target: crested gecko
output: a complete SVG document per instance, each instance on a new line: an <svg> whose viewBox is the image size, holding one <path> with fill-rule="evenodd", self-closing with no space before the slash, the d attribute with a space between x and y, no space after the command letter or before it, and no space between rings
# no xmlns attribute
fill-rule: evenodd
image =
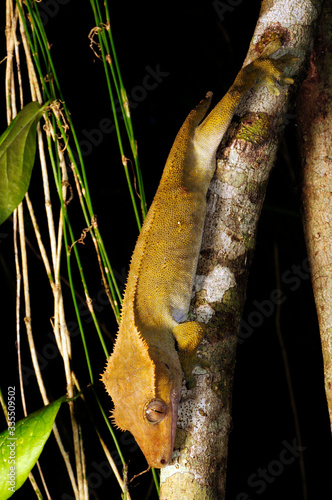
<svg viewBox="0 0 332 500"><path fill-rule="evenodd" d="M204 326L196 321L186 321L188 313L201 242L206 208L206 197L208 188L216 167L216 151L232 119L235 110L242 96L254 86L266 84L272 93L279 94L276 82L280 84L292 84L293 80L284 76L284 70L294 58L287 56L276 59L270 58L281 46L280 40L276 39L268 44L257 59L241 69L229 91L205 118L213 96L211 91L188 116L177 135L167 160L159 186L138 238L132 258L122 307L121 322L113 352L108 361L102 379L114 403L113 420L118 428L131 431L144 454L149 465L156 468L164 467L170 460L173 452L179 403L182 383L182 368L187 381L191 382L191 370L195 361L195 351L204 334Z"/></svg>

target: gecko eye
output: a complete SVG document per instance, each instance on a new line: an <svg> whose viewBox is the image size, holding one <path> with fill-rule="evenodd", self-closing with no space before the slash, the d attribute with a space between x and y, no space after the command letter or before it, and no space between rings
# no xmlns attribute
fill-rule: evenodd
<svg viewBox="0 0 332 500"><path fill-rule="evenodd" d="M145 415L147 419L150 423L154 424L158 423L165 417L167 409L167 406L163 401L159 400L152 400L146 405L145 410Z"/></svg>

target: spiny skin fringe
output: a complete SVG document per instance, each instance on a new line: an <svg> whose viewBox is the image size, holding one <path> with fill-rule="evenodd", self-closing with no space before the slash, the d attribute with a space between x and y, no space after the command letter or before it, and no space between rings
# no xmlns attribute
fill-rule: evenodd
<svg viewBox="0 0 332 500"><path fill-rule="evenodd" d="M146 340L145 339L142 335L138 330L136 325L134 322L134 326L136 330L136 334L137 338L141 341L143 345L146 349L148 351L149 351L149 347ZM119 336L119 331L118 331L115 338L114 345L115 346ZM113 351L111 355L111 357L114 352L114 348Z"/></svg>
<svg viewBox="0 0 332 500"><path fill-rule="evenodd" d="M125 430L127 429L124 429L118 425L116 419L114 415L114 410L112 410L111 413L110 419L112 423L113 426L117 429L123 432L127 431Z"/></svg>
<svg viewBox="0 0 332 500"><path fill-rule="evenodd" d="M132 289L131 291L132 295L132 299L130 305L131 310L132 308L133 328L133 334L136 334L138 340L141 341L148 354L149 355L149 347L147 342L138 329L135 319L135 307L139 275L143 256L145 252L147 245L148 236L149 230L146 236L144 245L141 252L141 256L136 273L132 282ZM153 382L154 394L155 397L156 393L156 375L155 364L151 357L149 357L152 363L154 368L153 372L154 374L152 384ZM129 274L124 289L124 298L127 291L129 282ZM124 306L121 309L121 321L122 323L124 312ZM134 255L133 251L130 261L130 269L133 262ZM119 333L119 329L114 344L115 346L116 344ZM153 222L154 214L152 218L151 225Z"/></svg>
<svg viewBox="0 0 332 500"><path fill-rule="evenodd" d="M148 355L151 362L153 366L153 379L151 382L153 386L154 397L156 397L156 374L155 363L149 355L149 347L147 342L142 335L138 330L136 323L134 321L134 327L136 335L137 340L142 343L142 345ZM116 348L117 341L119 336L119 329L115 338L113 351L109 359L108 358L104 372L103 372L100 380L104 383L104 380L109 363L112 363L112 357ZM111 418L113 423L121 430L127 430L121 428L116 422L115 418L113 415L114 411L113 409ZM133 318L135 319L134 309L134 305L132 303L131 307L133 308L132 314L133 312ZM122 319L123 309L122 307L121 314L121 321ZM106 387L107 391L112 398L111 394ZM134 297L135 297L136 287L135 287ZM137 279L135 284L137 284Z"/></svg>

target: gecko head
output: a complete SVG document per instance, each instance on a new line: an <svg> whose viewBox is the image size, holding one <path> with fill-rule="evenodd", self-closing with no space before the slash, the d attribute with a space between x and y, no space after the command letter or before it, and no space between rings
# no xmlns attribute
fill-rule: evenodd
<svg viewBox="0 0 332 500"><path fill-rule="evenodd" d="M102 378L107 390L111 396L114 404L114 409L112 415L113 420L117 427L131 432L145 456L150 467L159 468L166 466L171 459L174 447L178 407L180 397L182 374L179 359L162 360L156 358L152 359L145 345L143 350L136 345L128 349L125 356L121 356L116 348L109 360Z"/></svg>
<svg viewBox="0 0 332 500"><path fill-rule="evenodd" d="M173 454L176 430L178 406L179 399L176 391L171 390L168 397L163 398L159 397L146 400L139 405L136 415L127 426L128 430L133 434L147 461L150 466L156 468L161 468L167 465L170 461ZM119 419L115 412L114 418Z"/></svg>

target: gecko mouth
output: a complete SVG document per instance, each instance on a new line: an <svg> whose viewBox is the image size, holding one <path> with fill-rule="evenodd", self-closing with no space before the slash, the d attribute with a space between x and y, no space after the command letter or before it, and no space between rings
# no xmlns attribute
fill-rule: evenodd
<svg viewBox="0 0 332 500"><path fill-rule="evenodd" d="M171 455L172 455L174 448L175 439L177 424L178 409L179 403L179 393L177 396L177 391L173 389L171 392L170 398L171 402L171 423L172 421L171 428Z"/></svg>

